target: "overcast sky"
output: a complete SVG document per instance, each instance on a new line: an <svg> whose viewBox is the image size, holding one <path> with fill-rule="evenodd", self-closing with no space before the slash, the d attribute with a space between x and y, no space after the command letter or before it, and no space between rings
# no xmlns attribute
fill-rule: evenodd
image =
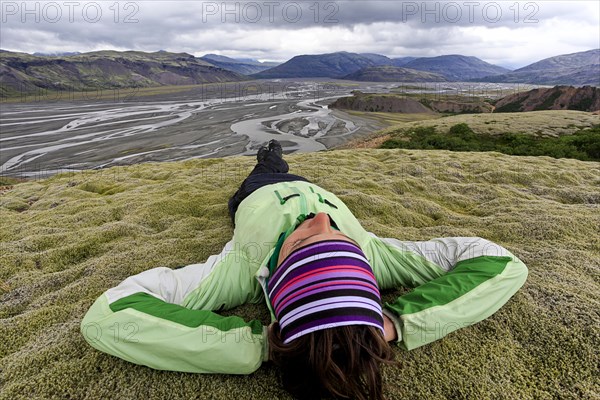
<svg viewBox="0 0 600 400"><path fill-rule="evenodd" d="M275 61L285 61L296 55L326 53L340 51L377 53L391 57L460 54L478 57L488 62L512 68L518 68L550 56L600 48L600 2L596 1L374 1L264 1L214 2L157 0L153 1L0 1L0 49L30 53L39 52L91 51L104 49L185 52L198 56L210 53Z"/></svg>

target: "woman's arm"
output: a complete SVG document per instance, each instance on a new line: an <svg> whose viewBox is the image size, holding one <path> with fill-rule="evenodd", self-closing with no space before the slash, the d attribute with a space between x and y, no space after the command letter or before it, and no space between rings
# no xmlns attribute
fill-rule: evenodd
<svg viewBox="0 0 600 400"><path fill-rule="evenodd" d="M244 322L241 318L220 316L210 310L230 308L240 304L253 295L255 285L250 270L239 254L232 254L230 242L219 256L211 256L206 262L174 270L167 268L155 268L130 277L100 296L86 314L81 324L81 332L90 345L99 350L137 364L145 365L156 369L203 373L247 374L256 370L266 358L266 340L265 329L259 321Z"/></svg>
<svg viewBox="0 0 600 400"><path fill-rule="evenodd" d="M480 238L441 238L422 242L403 242L393 239L378 239L379 254L376 274L381 281L382 288L403 286L416 287L411 292L401 296L393 302L384 304L384 313L393 323L398 336L397 340L400 345L409 350L442 338L452 331L478 322L488 317L498 310L525 282L527 275L527 269L523 262L499 245Z"/></svg>
<svg viewBox="0 0 600 400"><path fill-rule="evenodd" d="M384 324L384 337L387 342L396 341L398 337L397 333L396 328L393 321L386 315L383 316Z"/></svg>

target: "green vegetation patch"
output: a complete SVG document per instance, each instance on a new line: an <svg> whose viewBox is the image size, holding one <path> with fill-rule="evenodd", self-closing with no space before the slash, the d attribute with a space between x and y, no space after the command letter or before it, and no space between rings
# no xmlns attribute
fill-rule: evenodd
<svg viewBox="0 0 600 400"><path fill-rule="evenodd" d="M591 399L599 397L600 333L600 242L598 238L600 194L600 163L542 157L517 157L496 153L459 152L403 149L374 149L319 152L287 156L291 172L299 174L339 196L369 232L406 241L448 236L481 236L503 245L527 264L530 276L522 289L490 319L457 331L436 342L408 352L393 348L398 365L384 367L384 392L389 399ZM102 353L89 346L78 330L82 317L99 295L129 276L158 266L173 268L203 261L220 252L233 233L226 202L255 164L253 157L233 157L224 159L196 160L174 163L154 163L58 175L48 179L17 183L0 195L0 399L270 399L289 399L272 364L266 364L249 376L205 375L152 370ZM268 324L270 317L264 302L220 312ZM467 141L472 135L466 127L457 127L452 132ZM407 289L385 291L383 301L391 301Z"/></svg>
<svg viewBox="0 0 600 400"><path fill-rule="evenodd" d="M580 130L571 135L567 135L556 137L539 137L517 133L507 133L500 135L476 134L465 122L453 126L445 133L438 132L434 127L420 127L409 130L405 130L395 134L392 138L382 143L380 147L388 149L394 148L415 149L436 149L456 151L495 151L510 155L529 156L548 156L556 158L572 158L584 161L600 161L600 125L587 129Z"/></svg>
<svg viewBox="0 0 600 400"><path fill-rule="evenodd" d="M0 186L8 186L23 182L25 180L16 178L11 177L3 176L0 175Z"/></svg>

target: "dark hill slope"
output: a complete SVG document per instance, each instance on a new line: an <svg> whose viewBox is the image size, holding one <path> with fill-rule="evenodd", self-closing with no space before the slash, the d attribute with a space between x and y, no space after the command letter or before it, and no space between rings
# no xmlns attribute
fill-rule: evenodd
<svg viewBox="0 0 600 400"><path fill-rule="evenodd" d="M328 106L332 108L345 109L358 111L402 113L408 114L425 113L450 113L454 114L459 113L490 113L493 109L492 105L480 99L431 99L414 97L410 97L403 94L364 93L360 91L356 90L352 92L353 96L343 97L337 99Z"/></svg>
<svg viewBox="0 0 600 400"><path fill-rule="evenodd" d="M346 75L341 79L360 81L383 82L444 82L448 80L441 75L428 72L405 68L385 65L386 66L375 66L367 67L353 73Z"/></svg>
<svg viewBox="0 0 600 400"><path fill-rule="evenodd" d="M581 87L565 86L558 86L551 88L541 88L509 95L496 102L496 112L538 111L545 110L564 110L595 111L600 110L600 88L588 86Z"/></svg>

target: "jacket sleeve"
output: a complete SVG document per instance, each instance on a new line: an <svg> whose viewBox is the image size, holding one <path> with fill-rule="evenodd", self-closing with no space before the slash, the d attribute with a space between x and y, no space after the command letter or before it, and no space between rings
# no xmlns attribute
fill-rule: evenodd
<svg viewBox="0 0 600 400"><path fill-rule="evenodd" d="M524 283L529 272L523 262L502 247L485 239L473 237L456 237L454 238L442 238L419 242L402 242L395 239L376 239L380 257L376 260L378 281L383 289L402 286L415 288L412 291L384 305L384 313L393 321L398 333L398 344L408 350L413 349L441 338L459 328L469 326L490 316L509 300Z"/></svg>
<svg viewBox="0 0 600 400"><path fill-rule="evenodd" d="M90 308L81 323L81 332L88 343L96 349L134 363L148 366L154 369L201 373L249 374L256 370L267 357L266 328L257 320L247 322L236 316L226 317L215 314L212 310L230 308L241 304L250 297L254 286L243 261L239 259L239 254L232 254L230 241L220 255L211 256L205 263L195 264L173 270L165 267L151 269L126 279L117 286L104 292ZM232 290L232 281L236 282L236 290Z"/></svg>

